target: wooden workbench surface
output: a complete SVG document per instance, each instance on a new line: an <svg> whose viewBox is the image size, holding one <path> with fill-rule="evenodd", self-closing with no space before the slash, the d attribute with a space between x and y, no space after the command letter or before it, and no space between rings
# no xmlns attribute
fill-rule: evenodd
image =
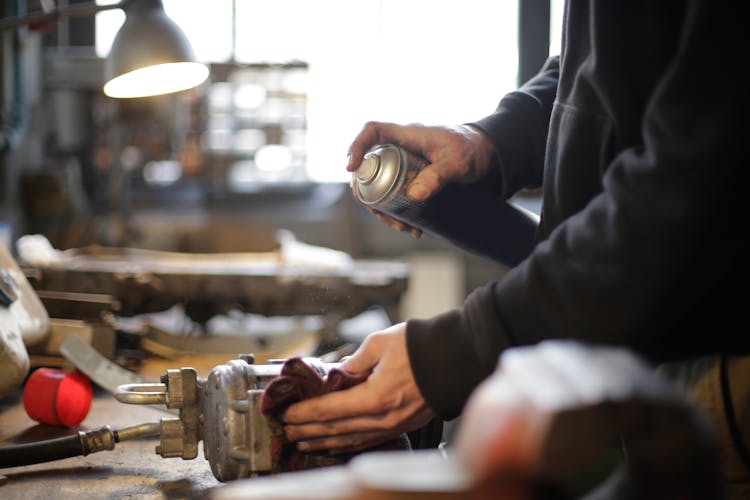
<svg viewBox="0 0 750 500"><path fill-rule="evenodd" d="M154 453L159 438L149 438L118 443L113 451L103 451L83 457L70 458L58 461L0 470L0 474L8 479L0 489L0 499L82 499L101 498L114 499L127 498L150 499L175 498L204 498L214 488L221 484L213 476L201 452L195 460L165 459ZM23 407L21 390L0 399L0 445L16 444L64 436L82 430L97 429L107 424L116 429L146 422L155 422L168 414L149 407L128 405L117 402L109 393L97 390L89 414L78 429L64 429L46 425L39 425L28 417Z"/></svg>

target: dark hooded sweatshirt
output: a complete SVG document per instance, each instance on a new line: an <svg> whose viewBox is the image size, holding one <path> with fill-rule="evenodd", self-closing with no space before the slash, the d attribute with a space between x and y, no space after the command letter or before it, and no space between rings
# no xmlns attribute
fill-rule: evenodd
<svg viewBox="0 0 750 500"><path fill-rule="evenodd" d="M472 390L496 368L498 356L506 348L557 338L629 347L656 363L707 354L747 352L750 341L746 319L748 273L748 156L739 146L750 141L745 121L750 87L742 74L750 30L743 26L742 2L641 0L619 1L571 0L566 5L561 56L549 59L541 72L518 90L504 97L493 114L475 123L493 141L497 164L487 179L503 199L523 188L544 187L538 243L529 257L498 280L471 292L462 308L429 319L407 321L407 344L416 381L429 406L445 419L457 417ZM494 231L492 220L486 219L487 231Z"/></svg>

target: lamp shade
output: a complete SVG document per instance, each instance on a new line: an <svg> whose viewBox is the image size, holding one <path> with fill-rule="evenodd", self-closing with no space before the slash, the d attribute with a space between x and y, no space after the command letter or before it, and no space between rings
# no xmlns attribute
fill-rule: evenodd
<svg viewBox="0 0 750 500"><path fill-rule="evenodd" d="M123 98L144 97L175 92L195 87L205 81L209 73L208 68L203 64L196 62L194 53L184 33L166 14L161 0L130 0L122 3L127 18L116 36L105 64L105 78L104 93L110 97Z"/></svg>

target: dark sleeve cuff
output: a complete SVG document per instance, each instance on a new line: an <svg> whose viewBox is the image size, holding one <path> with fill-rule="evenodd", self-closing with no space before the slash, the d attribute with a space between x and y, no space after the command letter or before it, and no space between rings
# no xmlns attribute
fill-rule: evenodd
<svg viewBox="0 0 750 500"><path fill-rule="evenodd" d="M496 110L491 115L469 124L482 130L493 144L496 157L496 165L493 169L499 172L501 195L505 200L523 188L540 188L542 181L545 149L550 117L556 96L559 73L559 57L550 57L538 75L527 82L518 90L507 94L500 102Z"/></svg>
<svg viewBox="0 0 750 500"><path fill-rule="evenodd" d="M493 284L474 291L467 299L462 309L447 312L430 319L409 320L407 324L406 339L412 370L417 384L429 407L445 420L451 420L459 415L471 393L481 381L495 370L500 353L511 344L496 312L494 301Z"/></svg>

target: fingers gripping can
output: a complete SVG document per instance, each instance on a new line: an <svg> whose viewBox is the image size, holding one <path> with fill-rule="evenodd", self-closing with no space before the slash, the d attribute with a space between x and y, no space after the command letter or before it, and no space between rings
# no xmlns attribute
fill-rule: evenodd
<svg viewBox="0 0 750 500"><path fill-rule="evenodd" d="M424 202L414 202L408 199L405 190L421 168L409 161L406 151L392 144L377 146L367 153L359 167L353 174L352 185L358 199L364 204L420 230L447 240L469 252L483 256L509 267L514 267L531 253L536 240L537 220L533 214L527 213L492 194L490 190L476 184L450 183Z"/></svg>

